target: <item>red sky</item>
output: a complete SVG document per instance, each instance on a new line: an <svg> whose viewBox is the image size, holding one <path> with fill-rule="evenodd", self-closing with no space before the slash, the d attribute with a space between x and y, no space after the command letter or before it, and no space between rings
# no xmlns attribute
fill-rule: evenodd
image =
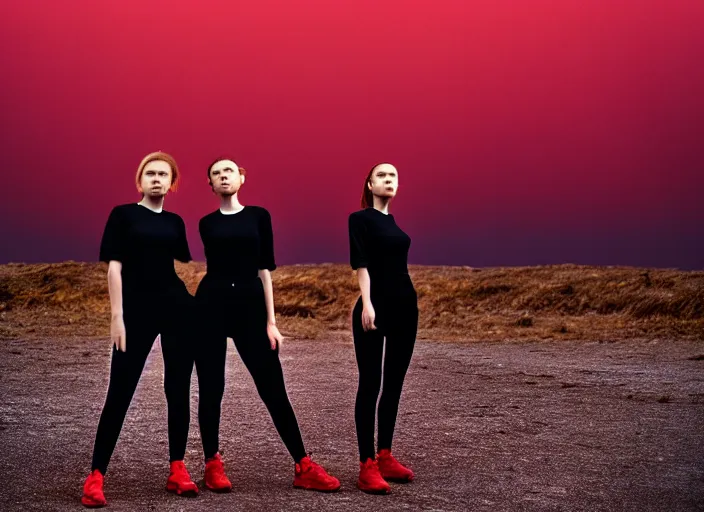
<svg viewBox="0 0 704 512"><path fill-rule="evenodd" d="M482 266L576 263L704 268L704 200L704 3L700 0L415 1L383 0L208 2L126 1L31 1L0 4L0 170L0 261L97 260L99 238L111 207L138 199L132 177L143 155L160 148L175 155L184 175L181 191L167 197L166 208L184 216L193 255L203 259L197 219L218 207L206 183L205 168L215 155L230 152L249 174L240 200L268 208L273 216L277 263L347 262L347 215L357 208L364 175L377 161L392 161L399 170L400 190L391 208L400 226L412 236L410 263Z"/></svg>

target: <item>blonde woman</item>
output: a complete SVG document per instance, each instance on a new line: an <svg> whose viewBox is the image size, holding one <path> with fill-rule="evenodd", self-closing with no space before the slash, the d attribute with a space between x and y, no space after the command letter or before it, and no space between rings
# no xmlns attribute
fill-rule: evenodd
<svg viewBox="0 0 704 512"><path fill-rule="evenodd" d="M120 433L125 417L155 338L160 335L164 364L164 385L168 408L168 430L170 461L170 472L166 489L179 495L195 495L198 491L183 463L190 420L190 379L194 360L189 347L194 300L174 270L174 260L186 262L191 259L186 237L185 225L181 217L163 209L165 195L177 188L180 178L178 166L172 156L162 152L146 155L138 167L136 178L137 191L143 196L140 201L115 207L110 214L103 235L100 248L100 260L108 263L108 280L111 310L111 327L112 353L108 391L97 428L90 474L85 482L82 503L89 508L107 505L103 490L103 479Z"/></svg>

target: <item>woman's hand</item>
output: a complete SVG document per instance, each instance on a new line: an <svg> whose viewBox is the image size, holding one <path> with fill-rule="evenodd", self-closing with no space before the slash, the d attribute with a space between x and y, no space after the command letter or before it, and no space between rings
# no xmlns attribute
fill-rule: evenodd
<svg viewBox="0 0 704 512"><path fill-rule="evenodd" d="M110 328L112 342L115 346L118 351L126 352L126 334L124 322L122 313L117 315L113 315L111 321L111 330Z"/></svg>
<svg viewBox="0 0 704 512"><path fill-rule="evenodd" d="M279 331L276 325L271 323L267 323L267 333L270 343L272 350L276 350L277 346L279 349L283 340L283 337Z"/></svg>
<svg viewBox="0 0 704 512"><path fill-rule="evenodd" d="M375 321L375 311L370 302L368 305L363 305L362 316L362 324L364 331L375 330L377 329L374 323Z"/></svg>

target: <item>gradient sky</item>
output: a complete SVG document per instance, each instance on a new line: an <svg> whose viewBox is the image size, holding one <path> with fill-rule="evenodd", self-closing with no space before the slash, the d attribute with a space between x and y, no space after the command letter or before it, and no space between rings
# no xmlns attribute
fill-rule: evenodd
<svg viewBox="0 0 704 512"><path fill-rule="evenodd" d="M99 240L111 207L139 199L132 178L143 155L158 149L173 153L183 170L182 189L166 198L166 207L185 218L193 257L203 259L197 219L218 207L206 181L206 166L218 153L230 153L249 173L240 200L268 208L273 217L277 263L348 262L347 215L357 209L365 173L378 161L391 161L399 169L400 189L391 211L413 239L409 263L482 266L572 263L704 268L704 3L700 0L482 0L323 0L177 3L168 1L14 0L0 3L0 261L97 261Z"/></svg>

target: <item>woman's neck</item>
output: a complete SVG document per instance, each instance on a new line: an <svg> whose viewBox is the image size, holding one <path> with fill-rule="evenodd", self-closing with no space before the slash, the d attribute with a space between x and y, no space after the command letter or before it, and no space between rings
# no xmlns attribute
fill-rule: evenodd
<svg viewBox="0 0 704 512"><path fill-rule="evenodd" d="M158 213L162 211L164 202L164 196L156 197L145 196L137 203L149 209Z"/></svg>
<svg viewBox="0 0 704 512"><path fill-rule="evenodd" d="M389 214L390 198L382 198L374 195L373 200L373 207L381 212L385 214Z"/></svg>
<svg viewBox="0 0 704 512"><path fill-rule="evenodd" d="M235 194L228 196L220 196L220 210L224 213L233 213L241 210L245 207L239 202L236 192Z"/></svg>

